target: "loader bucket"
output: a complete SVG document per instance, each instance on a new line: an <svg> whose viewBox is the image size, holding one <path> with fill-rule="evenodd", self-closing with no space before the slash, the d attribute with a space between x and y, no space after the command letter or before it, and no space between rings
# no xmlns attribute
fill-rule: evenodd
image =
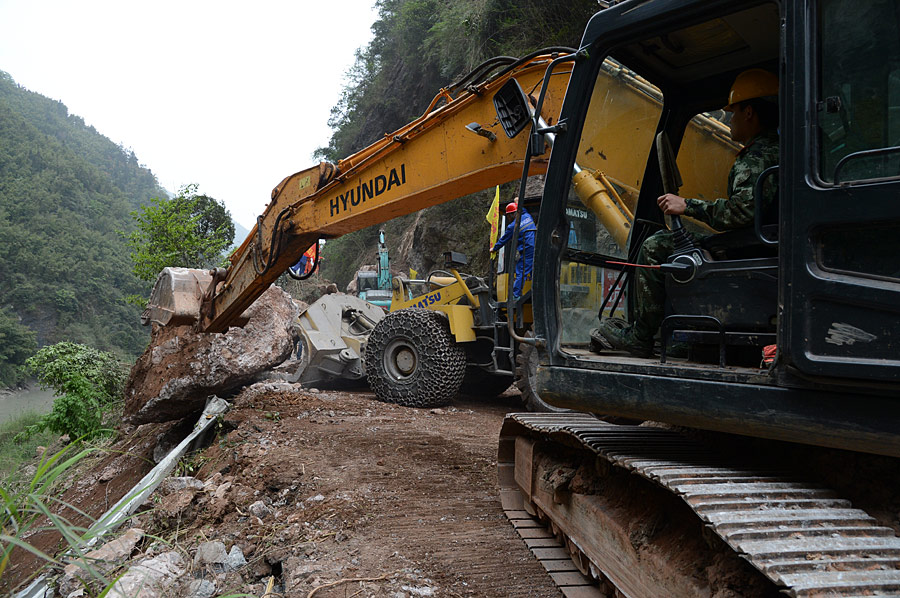
<svg viewBox="0 0 900 598"><path fill-rule="evenodd" d="M322 297L311 305L298 317L299 330L302 351L300 367L294 375L285 379L292 382L300 382L307 386L319 386L326 384L360 381L365 378L365 367L363 359L365 345L372 330L385 314L383 309L352 295L330 294Z"/></svg>
<svg viewBox="0 0 900 598"><path fill-rule="evenodd" d="M199 319L201 299L211 280L210 271L166 266L158 276L146 308L141 316L142 325L148 325L152 322L162 326L191 325Z"/></svg>

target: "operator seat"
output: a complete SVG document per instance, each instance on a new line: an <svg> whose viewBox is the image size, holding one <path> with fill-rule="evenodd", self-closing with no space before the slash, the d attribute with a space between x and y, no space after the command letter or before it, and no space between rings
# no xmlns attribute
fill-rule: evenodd
<svg viewBox="0 0 900 598"><path fill-rule="evenodd" d="M778 266L777 224L771 222L778 212L777 194L775 201L765 210L758 208L753 226L712 235L699 243L701 260L690 280L679 282L672 276L666 276L666 291L671 314L663 321L662 332L664 338L691 344L720 344L720 363L724 365L725 357L724 346L741 346L759 347L774 343L777 320ZM757 206L761 198L762 182L778 168L774 167L760 175L755 192Z"/></svg>

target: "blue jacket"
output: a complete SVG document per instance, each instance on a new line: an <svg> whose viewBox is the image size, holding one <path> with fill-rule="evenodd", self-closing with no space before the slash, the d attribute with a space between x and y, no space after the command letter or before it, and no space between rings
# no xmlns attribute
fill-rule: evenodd
<svg viewBox="0 0 900 598"><path fill-rule="evenodd" d="M521 214L517 250L524 254L526 248L530 247L533 257L534 240L536 229L536 225L527 210L523 209ZM514 218L507 226L503 234L498 240L491 251L496 251L508 242L513 235L515 224Z"/></svg>
<svg viewBox="0 0 900 598"><path fill-rule="evenodd" d="M516 298L521 297L524 281L530 279L533 268L536 226L529 213L523 209L520 221L517 249L520 257L515 264L515 279L513 287L513 293ZM501 247L509 242L513 234L515 226L515 219L507 226L503 235L491 250L496 251Z"/></svg>

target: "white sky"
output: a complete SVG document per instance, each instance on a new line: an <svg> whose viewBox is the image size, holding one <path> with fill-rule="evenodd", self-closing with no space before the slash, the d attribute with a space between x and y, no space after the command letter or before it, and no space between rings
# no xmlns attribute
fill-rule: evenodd
<svg viewBox="0 0 900 598"><path fill-rule="evenodd" d="M139 161L153 171L162 186L173 192L186 183L198 183L200 192L224 201L235 219L249 229L269 199L271 190L283 177L314 164L311 153L330 139L329 111L337 102L356 50L368 44L377 15L373 0L342 0L335 2L300 0L213 1L209 0L157 0L149 3L132 0L0 0L0 67L27 89L60 101L104 135L135 152Z"/></svg>

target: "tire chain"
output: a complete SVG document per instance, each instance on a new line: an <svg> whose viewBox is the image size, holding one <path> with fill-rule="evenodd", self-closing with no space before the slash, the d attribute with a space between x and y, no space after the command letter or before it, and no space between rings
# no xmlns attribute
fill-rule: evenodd
<svg viewBox="0 0 900 598"><path fill-rule="evenodd" d="M375 328L368 339L365 351L367 379L378 400L410 407L434 407L447 404L458 392L465 374L465 351L455 342L446 319L437 312L419 308L410 308L388 314ZM410 377L401 381L392 379L384 368L383 355L386 347L396 338L403 338L418 351L418 361L416 369Z"/></svg>

